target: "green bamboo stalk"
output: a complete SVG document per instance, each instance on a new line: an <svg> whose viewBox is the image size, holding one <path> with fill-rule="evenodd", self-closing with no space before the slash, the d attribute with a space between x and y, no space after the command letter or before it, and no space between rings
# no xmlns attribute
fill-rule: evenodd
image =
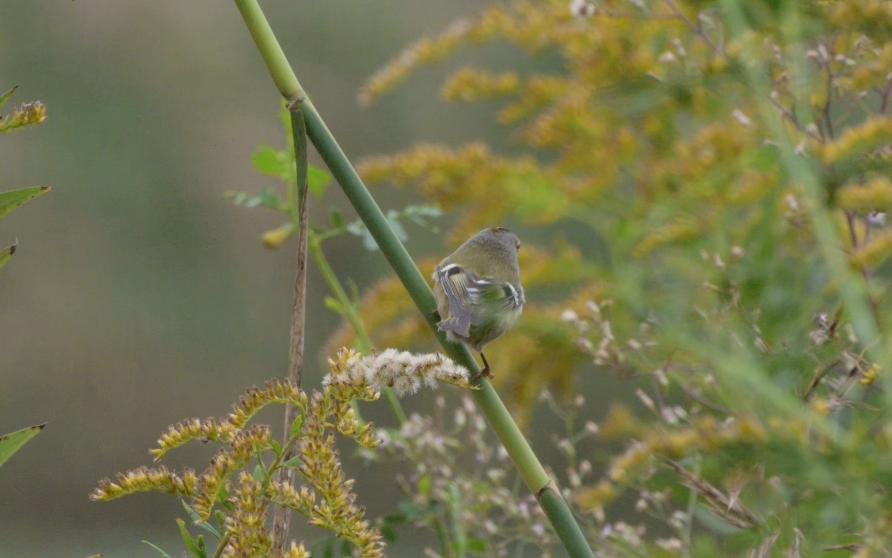
<svg viewBox="0 0 892 558"><path fill-rule="evenodd" d="M481 370L466 346L450 342L436 327L436 304L429 286L405 248L390 226L384 215L302 88L260 7L257 0L234 0L261 54L280 93L290 102L300 103L306 120L308 136L332 173L422 314L440 343L451 358L474 374ZM568 505L547 473L489 381L485 378L479 378L479 388L471 393L531 491L535 494L540 505L571 558L595 558L593 553Z"/></svg>

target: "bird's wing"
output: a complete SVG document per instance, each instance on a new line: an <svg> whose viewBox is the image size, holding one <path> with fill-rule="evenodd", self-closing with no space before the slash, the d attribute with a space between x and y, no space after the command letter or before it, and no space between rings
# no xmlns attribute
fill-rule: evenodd
<svg viewBox="0 0 892 558"><path fill-rule="evenodd" d="M523 293L507 282L493 280L479 277L472 272L456 264L449 264L437 269L436 274L445 294L449 310L449 317L438 324L439 329L452 332L461 337L468 337L471 325L492 314L518 308L523 305Z"/></svg>

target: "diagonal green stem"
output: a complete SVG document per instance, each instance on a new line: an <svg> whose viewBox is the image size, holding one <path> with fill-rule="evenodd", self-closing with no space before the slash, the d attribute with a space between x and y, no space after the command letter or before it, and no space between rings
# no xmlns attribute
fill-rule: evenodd
<svg viewBox="0 0 892 558"><path fill-rule="evenodd" d="M312 142L391 265L448 355L455 361L473 373L479 372L479 368L468 349L463 345L449 342L436 326L436 306L433 295L426 281L373 198L300 85L256 0L234 0L280 92L289 101L299 103L306 119L307 131ZM481 377L478 389L471 392L478 405L502 443L529 488L536 496L543 510L571 558L593 558L594 555L568 505L547 473L489 381Z"/></svg>

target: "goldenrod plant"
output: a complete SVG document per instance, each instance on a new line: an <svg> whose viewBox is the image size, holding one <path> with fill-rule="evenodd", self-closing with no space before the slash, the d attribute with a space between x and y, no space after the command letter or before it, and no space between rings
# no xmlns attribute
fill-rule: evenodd
<svg viewBox="0 0 892 558"><path fill-rule="evenodd" d="M9 112L5 114L0 112L0 133L6 133L43 122L47 119L46 106L41 101L33 101L18 104ZM0 466L4 463L26 443L44 428L45 424L31 426L0 436ZM49 187L29 187L8 191L0 191L0 218L4 217L28 201L49 191ZM4 267L10 260L16 251L17 242L0 249L0 268ZM1 111L18 88L14 87L0 95L0 111Z"/></svg>
<svg viewBox="0 0 892 558"><path fill-rule="evenodd" d="M39 101L31 101L18 104L7 113L0 113L0 133L7 133L44 122L48 116L45 105ZM49 191L49 187L32 187L0 192L0 218L5 216L26 202ZM0 250L0 267L5 266L17 249L14 243ZM18 88L13 87L0 95L0 112Z"/></svg>
<svg viewBox="0 0 892 558"><path fill-rule="evenodd" d="M378 529L371 525L352 490L353 481L346 477L335 444L335 433L351 438L362 447L370 450L381 444L373 424L359 421L351 405L354 400L371 401L378 399L383 388L392 386L400 396L443 383L470 389L469 372L441 354L412 354L391 349L365 357L352 350L342 349L332 361L321 390L308 392L282 380L271 380L262 388L249 388L227 417L184 420L165 431L150 452L158 463L172 450L194 441L211 442L220 447L202 472L187 468L177 473L162 465L136 468L100 482L90 498L105 501L140 492L161 492L181 497L192 521L214 539L213 551L202 534L195 536L181 519L179 525L186 549L195 557L219 556L249 558L267 556L297 557L310 555L304 545L293 542L280 551L274 551L272 528L269 519L272 504L281 505L306 517L309 523L328 530L351 545L362 558L383 557L383 543ZM291 404L298 411L283 445L272 439L270 427L250 422L266 406ZM280 469L294 469L301 483L284 483L277 480ZM286 458L293 447L295 456Z"/></svg>
<svg viewBox="0 0 892 558"><path fill-rule="evenodd" d="M500 367L495 382L528 417L545 388L572 401L580 369L620 378L628 395L597 420L595 440L571 451L592 460L597 474L572 492L586 535L604 555L631 556L843 555L888 556L892 545L890 486L889 292L892 235L888 229L889 189L892 3L878 0L713 2L662 0L516 0L492 5L410 46L369 79L359 96L368 105L425 66L449 64L455 51L499 42L529 55L529 62L513 67L458 66L445 80L440 93L448 102L486 102L514 141L508 151L472 139L458 146L427 143L361 161L358 170L367 181L411 188L460 218L448 235L453 242L497 219L540 240L520 252L528 303L517 329L486 356ZM359 312L376 344L415 338L425 325L397 295L399 286L392 278L367 291ZM347 343L352 335L345 329L335 342Z"/></svg>

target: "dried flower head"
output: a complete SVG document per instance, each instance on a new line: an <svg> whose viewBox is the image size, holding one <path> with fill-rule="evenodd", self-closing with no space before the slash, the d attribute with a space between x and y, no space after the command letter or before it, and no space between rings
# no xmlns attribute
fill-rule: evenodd
<svg viewBox="0 0 892 558"><path fill-rule="evenodd" d="M439 353L419 354L389 349L377 354L365 356L348 349L341 349L336 360L330 362L332 372L323 379L323 386L345 384L357 387L368 386L378 392L389 386L399 395L414 393L423 387L435 388L440 383L446 383L465 388L471 389L469 372L463 367L456 364L449 358Z"/></svg>

